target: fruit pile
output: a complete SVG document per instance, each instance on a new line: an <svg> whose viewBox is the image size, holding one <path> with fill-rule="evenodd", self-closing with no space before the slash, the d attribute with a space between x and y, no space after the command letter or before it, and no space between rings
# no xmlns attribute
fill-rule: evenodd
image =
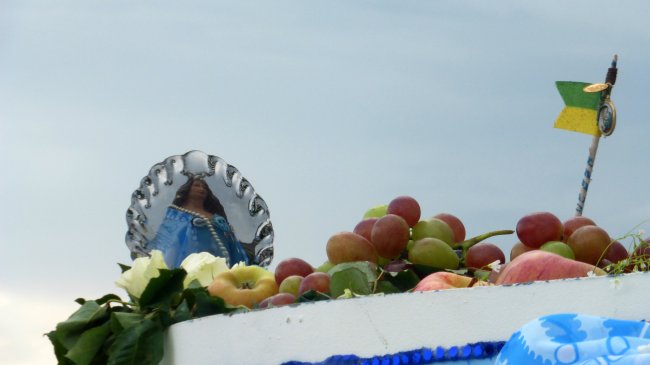
<svg viewBox="0 0 650 365"><path fill-rule="evenodd" d="M400 195L388 204L371 208L352 231L336 233L326 243L327 261L316 268L300 258L285 259L277 265L274 274L258 267L236 267L225 273L219 274L208 288L211 295L220 297L230 304L258 308L291 304L299 302L377 294L448 289L488 285L496 285L627 272L647 269L646 262L650 265L650 239L643 240L640 234L634 235L635 241L631 255L620 241L611 239L608 233L588 218L580 216L570 218L563 222L553 214L546 212L536 212L523 217L516 223L516 235L519 240L511 249L508 264L504 253L497 245L482 241L497 235L514 234L514 230L497 230L467 239L464 223L447 212L422 220L420 206L414 198Z"/></svg>

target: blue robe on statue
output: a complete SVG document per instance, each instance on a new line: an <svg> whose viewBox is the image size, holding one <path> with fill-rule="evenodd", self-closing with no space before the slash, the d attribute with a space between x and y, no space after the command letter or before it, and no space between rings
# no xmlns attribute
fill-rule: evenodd
<svg viewBox="0 0 650 365"><path fill-rule="evenodd" d="M161 250L168 268L178 268L183 260L192 253L207 252L215 256L226 258L231 266L240 262L248 263L248 258L242 246L236 237L230 225L224 217L215 213L210 221L197 215L179 210L175 206L171 206L167 209L165 217L159 228L155 237L147 246L152 250ZM211 231L208 225L212 225L214 232ZM218 244L217 239L223 244ZM222 247L226 248L225 252Z"/></svg>

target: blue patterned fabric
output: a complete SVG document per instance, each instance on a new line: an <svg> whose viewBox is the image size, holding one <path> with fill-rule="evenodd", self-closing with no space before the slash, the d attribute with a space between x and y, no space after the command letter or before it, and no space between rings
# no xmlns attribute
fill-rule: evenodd
<svg viewBox="0 0 650 365"><path fill-rule="evenodd" d="M503 340L498 342L481 342L446 348L441 347L431 348L423 348L391 354L387 354L364 358L356 355L333 355L322 361L318 362L288 361L281 365L407 365L411 364L416 365L427 365L431 364L442 365L492 365L495 356L504 344Z"/></svg>
<svg viewBox="0 0 650 365"><path fill-rule="evenodd" d="M513 334L503 347L496 360L495 365L515 364L544 365L566 364L585 365L614 364L618 365L645 364L650 364L650 323L643 321L632 321L622 320L578 314L556 314L538 318L526 324L518 331Z"/></svg>
<svg viewBox="0 0 650 365"><path fill-rule="evenodd" d="M155 237L147 246L152 250L156 249L162 251L166 263L169 268L178 268L185 257L192 253L207 252L220 257L228 258L231 265L242 261L248 264L248 258L242 246L236 237L231 227L224 217L215 214L209 223L204 219L189 213L179 210L174 207L169 207ZM208 224L213 226L220 240L226 249L225 253L219 246L209 229Z"/></svg>

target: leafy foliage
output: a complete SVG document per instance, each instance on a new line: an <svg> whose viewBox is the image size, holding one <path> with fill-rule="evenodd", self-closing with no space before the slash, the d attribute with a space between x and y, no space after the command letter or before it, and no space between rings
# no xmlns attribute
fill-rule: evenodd
<svg viewBox="0 0 650 365"><path fill-rule="evenodd" d="M150 280L140 298L131 298L131 302L126 302L113 293L94 300L79 299L75 301L81 305L68 319L58 324L55 329L47 334L54 348L55 355L59 365L97 365L101 364L120 365L157 365L163 357L163 334L165 329L175 323L208 315L232 312L238 309L228 305L220 298L210 296L206 288L193 286L184 290L183 283L186 273L183 269L166 270L161 268L159 276Z"/></svg>
<svg viewBox="0 0 650 365"><path fill-rule="evenodd" d="M617 275L626 273L650 271L650 256L647 250L650 245L650 239L644 239L645 231L640 229L638 232L630 232L621 237L618 238L614 241L625 242L631 242L628 246L629 257L621 261L605 265L603 269L609 274ZM648 222L646 221L636 227Z"/></svg>

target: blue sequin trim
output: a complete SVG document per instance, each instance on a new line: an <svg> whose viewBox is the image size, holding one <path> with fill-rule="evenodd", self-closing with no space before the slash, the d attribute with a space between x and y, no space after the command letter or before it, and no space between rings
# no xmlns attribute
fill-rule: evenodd
<svg viewBox="0 0 650 365"><path fill-rule="evenodd" d="M478 359L490 358L496 356L504 345L506 341L498 341L496 342L481 342L459 346L454 346L449 348L437 347L435 349L425 348L392 354L377 356L369 358L361 358L355 355L335 355L328 358L321 362L311 362L291 361L283 363L283 365L412 365L418 365L433 364L437 362Z"/></svg>

